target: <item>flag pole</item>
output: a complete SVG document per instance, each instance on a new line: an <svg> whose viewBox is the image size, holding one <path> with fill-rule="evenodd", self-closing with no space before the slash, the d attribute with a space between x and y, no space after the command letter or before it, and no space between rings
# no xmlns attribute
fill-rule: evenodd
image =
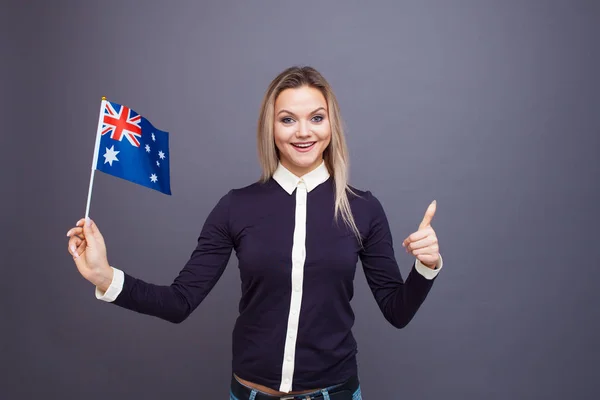
<svg viewBox="0 0 600 400"><path fill-rule="evenodd" d="M89 213L94 176L98 159L99 148L101 136L102 123L103 119L103 114L106 101L106 97L103 96L102 98L99 116L95 143L93 160L92 163L90 180L88 194L85 216L86 219L89 218Z"/></svg>

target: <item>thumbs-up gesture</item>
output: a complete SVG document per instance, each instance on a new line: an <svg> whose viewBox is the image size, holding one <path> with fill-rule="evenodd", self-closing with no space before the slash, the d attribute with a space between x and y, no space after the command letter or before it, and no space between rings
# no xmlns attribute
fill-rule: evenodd
<svg viewBox="0 0 600 400"><path fill-rule="evenodd" d="M424 265L429 268L434 269L437 267L439 259L439 246L437 237L435 231L431 226L431 222L436 210L436 201L434 200L427 209L417 231L408 236L403 242L402 245L405 249L416 257Z"/></svg>

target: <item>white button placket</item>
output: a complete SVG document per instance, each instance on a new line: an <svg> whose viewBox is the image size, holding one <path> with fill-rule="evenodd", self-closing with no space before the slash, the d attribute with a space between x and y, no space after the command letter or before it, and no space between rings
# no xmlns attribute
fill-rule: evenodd
<svg viewBox="0 0 600 400"><path fill-rule="evenodd" d="M307 189L304 181L300 180L296 190L295 226L294 231L292 251L291 296L290 311L288 317L288 322L284 350L282 372L282 379L279 390L286 393L291 391L294 371L295 351L302 297L303 279L303 272L306 253L305 248L306 226Z"/></svg>

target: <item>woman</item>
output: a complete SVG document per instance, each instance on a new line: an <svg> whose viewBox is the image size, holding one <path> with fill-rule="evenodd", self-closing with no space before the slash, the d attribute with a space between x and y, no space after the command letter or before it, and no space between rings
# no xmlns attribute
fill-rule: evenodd
<svg viewBox="0 0 600 400"><path fill-rule="evenodd" d="M80 273L96 287L96 297L122 307L177 323L182 322L205 298L222 274L234 248L238 259L242 285L240 312L233 333L233 357L230 399L361 399L356 362L356 343L351 332L354 316L350 303L357 260L361 260L369 286L385 318L395 327L402 328L410 321L426 297L442 264L437 237L430 223L435 211L435 200L429 207L418 230L404 240L403 246L417 258L406 280L401 277L394 255L390 230L381 203L368 191L361 191L348 186L348 155L337 101L328 83L314 68L292 67L284 71L270 84L262 103L258 125L258 151L263 173L259 181L246 187L229 191L208 215L190 259L170 286L159 286L146 283L110 266L102 235L93 221L80 220L68 233L70 252Z"/></svg>

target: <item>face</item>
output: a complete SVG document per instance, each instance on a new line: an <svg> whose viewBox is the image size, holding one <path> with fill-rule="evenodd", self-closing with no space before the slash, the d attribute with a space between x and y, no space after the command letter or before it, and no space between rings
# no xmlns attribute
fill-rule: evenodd
<svg viewBox="0 0 600 400"><path fill-rule="evenodd" d="M279 151L280 163L297 176L302 176L319 166L323 159L323 153L331 141L331 132L326 99L318 89L306 86L296 88L286 89L280 93L275 102L274 140Z"/></svg>

